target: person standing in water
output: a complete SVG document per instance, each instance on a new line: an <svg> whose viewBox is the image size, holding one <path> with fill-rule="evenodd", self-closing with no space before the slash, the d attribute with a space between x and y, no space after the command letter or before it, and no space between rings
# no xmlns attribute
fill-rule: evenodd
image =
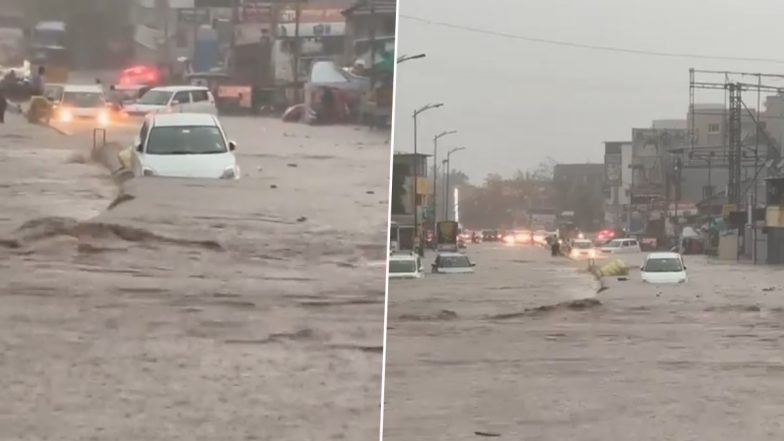
<svg viewBox="0 0 784 441"><path fill-rule="evenodd" d="M4 121L5 113L7 109L7 99L5 95L5 92L4 87L0 87L0 123L4 123Z"/></svg>

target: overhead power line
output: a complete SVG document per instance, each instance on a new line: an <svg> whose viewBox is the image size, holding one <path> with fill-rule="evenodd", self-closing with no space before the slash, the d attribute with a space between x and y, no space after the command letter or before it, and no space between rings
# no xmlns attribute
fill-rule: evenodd
<svg viewBox="0 0 784 441"><path fill-rule="evenodd" d="M549 45L601 51L660 57L694 59L753 62L784 64L784 59L753 57L743 57L684 53L656 51L608 46L595 45L527 36L451 23L444 22L413 16L401 14L400 18L421 23L458 30L516 40Z"/></svg>

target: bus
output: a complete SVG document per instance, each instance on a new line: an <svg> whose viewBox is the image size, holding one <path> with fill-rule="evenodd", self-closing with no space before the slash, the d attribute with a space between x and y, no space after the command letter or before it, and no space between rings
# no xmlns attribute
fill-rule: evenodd
<svg viewBox="0 0 784 441"><path fill-rule="evenodd" d="M67 26L64 22L56 21L41 21L34 26L30 33L31 61L36 70L38 66L45 66L47 71L46 73L47 81L57 83L65 83L67 80L70 62L70 55L68 47L68 39Z"/></svg>

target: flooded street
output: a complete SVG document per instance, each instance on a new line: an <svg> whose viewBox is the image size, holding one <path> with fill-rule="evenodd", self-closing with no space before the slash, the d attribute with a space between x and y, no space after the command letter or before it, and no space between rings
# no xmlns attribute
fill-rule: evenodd
<svg viewBox="0 0 784 441"><path fill-rule="evenodd" d="M507 440L773 440L781 438L784 403L782 336L784 332L784 286L780 269L708 262L704 256L685 256L690 278L688 285L669 287L643 286L635 270L626 281L610 280L608 289L596 295L596 282L578 266L538 248L513 248L492 244L469 247L468 254L477 265L475 275L429 275L423 280L390 281L384 440L473 440L489 436ZM429 255L425 261L428 269L433 257Z"/></svg>
<svg viewBox="0 0 784 441"><path fill-rule="evenodd" d="M105 168L85 161L92 144L90 130L74 130L71 137L29 124L12 114L0 134L0 379L5 398L0 405L0 439L232 440L291 439L368 440L378 436L384 304L384 267L387 220L389 149L386 134L350 127L313 127L265 119L221 117L229 138L238 141L237 156L243 175L239 182L144 178L116 184ZM107 140L129 146L136 128L110 129Z"/></svg>

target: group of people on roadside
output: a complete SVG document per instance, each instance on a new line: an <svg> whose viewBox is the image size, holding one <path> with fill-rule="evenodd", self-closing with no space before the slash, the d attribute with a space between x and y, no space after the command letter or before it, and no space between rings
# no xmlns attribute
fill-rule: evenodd
<svg viewBox="0 0 784 441"><path fill-rule="evenodd" d="M16 74L12 69L5 76L0 83L0 123L5 123L5 114L8 108L8 99L6 89L10 83L16 81ZM45 86L45 78L46 70L44 66L39 66L36 72L32 76L30 82L30 88L31 96L40 96L44 94Z"/></svg>

